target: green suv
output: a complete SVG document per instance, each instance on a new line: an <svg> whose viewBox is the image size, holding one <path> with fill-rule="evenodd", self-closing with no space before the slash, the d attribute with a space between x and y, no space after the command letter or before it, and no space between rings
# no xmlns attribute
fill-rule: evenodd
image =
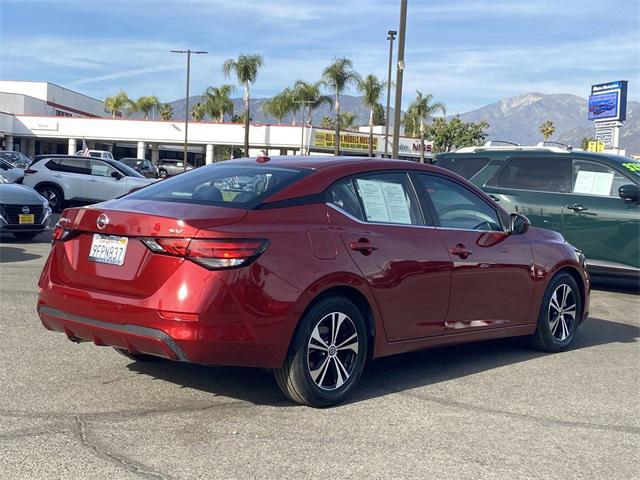
<svg viewBox="0 0 640 480"><path fill-rule="evenodd" d="M597 275L613 275L637 281L640 277L640 162L629 157L609 154L574 151L569 148L548 147L490 146L471 147L436 156L436 165L457 173L481 188L508 211L526 215L534 225L560 232L568 242L581 249L587 258L590 272Z"/></svg>

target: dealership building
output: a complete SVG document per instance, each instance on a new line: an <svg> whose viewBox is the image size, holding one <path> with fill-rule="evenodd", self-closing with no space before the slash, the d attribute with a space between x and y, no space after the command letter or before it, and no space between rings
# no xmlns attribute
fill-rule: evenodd
<svg viewBox="0 0 640 480"><path fill-rule="evenodd" d="M182 158L184 145L184 120L153 120L113 118L102 101L48 82L0 81L0 138L2 149L19 151L32 158L39 154L74 154L81 149L83 140L93 149L112 151L115 158L129 157L146 158L155 162L165 158ZM332 131L309 126L253 123L250 129L251 155L266 149L269 155L310 153L314 154L333 154L334 135ZM240 124L190 121L188 131L189 160L195 164L210 163L221 160L230 147L242 147L244 140L244 126ZM368 155L368 127L363 127L361 132L341 132L341 152L345 155ZM415 159L420 156L420 142L414 138L400 137L400 157ZM373 142L375 156L383 156L385 147L384 127L376 127ZM431 143L427 141L425 149L430 157ZM390 137L388 151L392 151Z"/></svg>

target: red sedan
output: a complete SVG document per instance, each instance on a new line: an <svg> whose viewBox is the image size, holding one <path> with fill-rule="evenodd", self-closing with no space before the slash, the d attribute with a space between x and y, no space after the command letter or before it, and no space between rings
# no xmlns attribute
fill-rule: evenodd
<svg viewBox="0 0 640 480"><path fill-rule="evenodd" d="M505 213L491 198L462 178L440 168L403 161L353 158L262 157L229 161L200 168L119 198L92 206L65 210L54 233L53 247L39 282L38 313L46 329L65 333L70 340L112 346L132 359L143 361L159 357L202 364L251 366L273 369L279 387L291 400L313 406L327 406L341 401L355 388L369 359L436 346L512 336L530 336L534 346L551 352L568 348L588 311L590 286L583 255L554 232L531 227L525 216Z"/></svg>

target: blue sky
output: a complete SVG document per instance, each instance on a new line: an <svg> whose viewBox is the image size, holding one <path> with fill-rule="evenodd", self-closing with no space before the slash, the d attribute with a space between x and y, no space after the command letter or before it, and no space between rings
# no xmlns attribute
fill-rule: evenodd
<svg viewBox="0 0 640 480"><path fill-rule="evenodd" d="M252 91L252 96L270 96L299 79L314 81L335 56L351 57L358 72L386 78L388 53L387 30L398 28L399 0L251 1L247 0L0 0L0 79L47 80L101 99L123 88L132 96L156 94L165 102L184 96L184 57L168 53L170 49L190 48L208 50L210 55L193 58L191 92L198 93L210 85L229 83L222 74L222 61L241 52L261 54L266 62ZM621 79L630 80L630 98L640 99L640 3L636 0L409 0L405 69L404 101L409 102L417 90L428 92L447 105L449 113L462 113L509 96L535 91L545 93L571 93L587 97L590 84Z"/></svg>

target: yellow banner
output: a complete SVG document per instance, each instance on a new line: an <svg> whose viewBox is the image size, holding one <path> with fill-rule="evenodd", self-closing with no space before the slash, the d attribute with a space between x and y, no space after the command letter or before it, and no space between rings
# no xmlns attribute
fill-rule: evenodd
<svg viewBox="0 0 640 480"><path fill-rule="evenodd" d="M369 144L369 139L368 135L361 135L350 133L340 133L340 147L347 149L355 149L368 150ZM330 132L316 131L314 138L314 146L328 148L333 148L335 143L335 133ZM378 139L375 135L373 138L373 150L377 149Z"/></svg>

